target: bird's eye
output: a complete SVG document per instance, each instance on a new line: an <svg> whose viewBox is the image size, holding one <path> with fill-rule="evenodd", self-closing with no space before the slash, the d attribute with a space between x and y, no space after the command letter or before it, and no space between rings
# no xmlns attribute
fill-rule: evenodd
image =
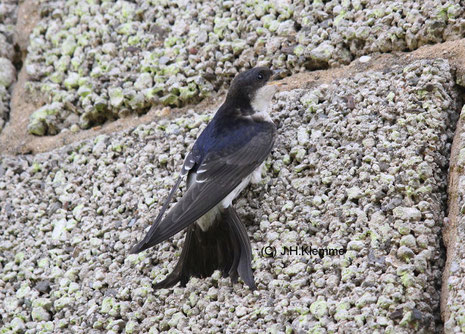
<svg viewBox="0 0 465 334"><path fill-rule="evenodd" d="M261 73L258 74L258 79L261 80L263 79L263 74Z"/></svg>

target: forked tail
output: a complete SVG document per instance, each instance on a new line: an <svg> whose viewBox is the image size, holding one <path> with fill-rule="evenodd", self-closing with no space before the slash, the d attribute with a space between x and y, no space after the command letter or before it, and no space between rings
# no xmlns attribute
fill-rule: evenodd
<svg viewBox="0 0 465 334"><path fill-rule="evenodd" d="M252 257L250 244L245 227L240 220L234 208L230 206L223 211L218 217L212 226L205 232L195 223L188 227L183 249L179 260L174 270L165 279L154 286L155 289L168 288L173 286L180 282L181 286L185 286L191 276L203 278L210 276L217 269L221 270L224 277L230 277L233 283L237 282L238 275L252 290L256 289L251 266Z"/></svg>

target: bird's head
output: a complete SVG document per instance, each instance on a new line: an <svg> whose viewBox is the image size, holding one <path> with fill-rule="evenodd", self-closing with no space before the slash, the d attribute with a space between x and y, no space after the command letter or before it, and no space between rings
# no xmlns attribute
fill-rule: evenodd
<svg viewBox="0 0 465 334"><path fill-rule="evenodd" d="M236 105L245 106L251 106L255 109L260 108L263 106L269 105L274 94L277 90L280 83L273 81L275 74L267 67L256 67L243 72L242 72L236 76L231 85L227 96L226 101ZM255 112L263 110L254 110Z"/></svg>

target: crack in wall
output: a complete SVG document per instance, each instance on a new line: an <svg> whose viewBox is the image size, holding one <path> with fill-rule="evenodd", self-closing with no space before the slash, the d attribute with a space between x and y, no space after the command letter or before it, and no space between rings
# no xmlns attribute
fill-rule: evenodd
<svg viewBox="0 0 465 334"><path fill-rule="evenodd" d="M448 195L446 208L446 212L442 234L442 244L445 262L441 284L441 315L442 325L455 320L451 318L450 290L448 281L451 273L451 264L456 256L455 251L457 240L458 217L460 216L459 208L458 187L458 175L463 173L463 169L460 169L457 163L459 151L463 146L461 136L463 125L463 120L459 118L465 103L465 88L459 74L454 73L454 79L456 83L460 81L460 84L456 84L455 88L457 92L457 118L455 122L455 133L451 143L451 148L449 160L447 195ZM443 328L445 333L451 333L451 328Z"/></svg>

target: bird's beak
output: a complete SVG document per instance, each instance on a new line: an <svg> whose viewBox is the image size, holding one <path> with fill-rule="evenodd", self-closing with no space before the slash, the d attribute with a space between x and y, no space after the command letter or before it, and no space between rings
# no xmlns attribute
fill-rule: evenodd
<svg viewBox="0 0 465 334"><path fill-rule="evenodd" d="M267 86L278 86L278 87L282 86L283 82L279 81L271 81L267 83Z"/></svg>
<svg viewBox="0 0 465 334"><path fill-rule="evenodd" d="M283 85L284 83L283 81L279 81L283 78L281 77L282 71L274 71L272 77L271 75L270 81L266 84L269 86L277 86L279 87Z"/></svg>

